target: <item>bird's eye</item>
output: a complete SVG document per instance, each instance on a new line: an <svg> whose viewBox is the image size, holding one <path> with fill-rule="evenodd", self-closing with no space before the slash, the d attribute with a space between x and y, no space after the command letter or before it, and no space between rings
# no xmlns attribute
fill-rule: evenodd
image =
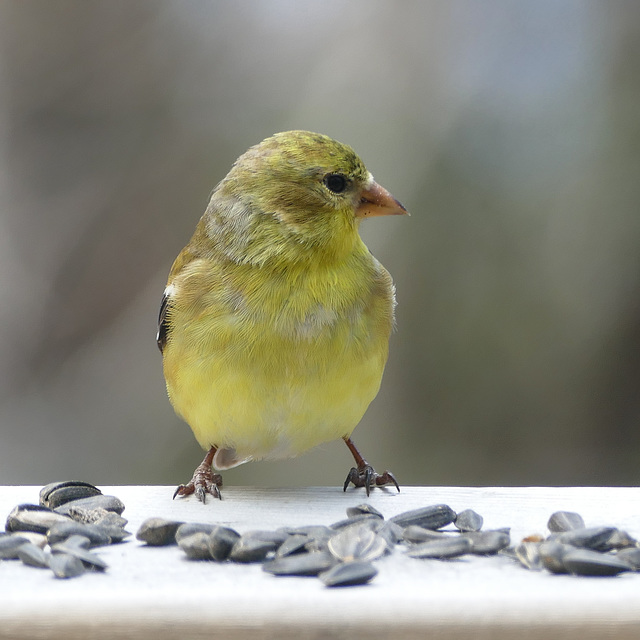
<svg viewBox="0 0 640 640"><path fill-rule="evenodd" d="M347 178L343 174L337 173L329 173L324 178L324 183L327 188L334 193L338 194L344 192L347 187L348 183Z"/></svg>

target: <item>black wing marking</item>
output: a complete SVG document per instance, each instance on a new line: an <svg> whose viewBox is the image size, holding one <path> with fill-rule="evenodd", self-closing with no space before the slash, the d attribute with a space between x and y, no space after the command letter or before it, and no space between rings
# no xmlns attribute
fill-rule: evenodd
<svg viewBox="0 0 640 640"><path fill-rule="evenodd" d="M161 353L163 352L167 342L169 334L169 327L167 313L169 306L169 302L170 298L169 294L166 290L162 299L159 313L157 335L157 344Z"/></svg>

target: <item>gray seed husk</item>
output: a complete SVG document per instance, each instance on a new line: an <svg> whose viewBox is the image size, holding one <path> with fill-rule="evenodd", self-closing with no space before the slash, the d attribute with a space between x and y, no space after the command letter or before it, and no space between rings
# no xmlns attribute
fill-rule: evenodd
<svg viewBox="0 0 640 640"><path fill-rule="evenodd" d="M255 538L241 536L233 546L229 555L229 560L240 563L251 563L264 561L268 554L276 549L276 543L271 541L266 541Z"/></svg>
<svg viewBox="0 0 640 640"><path fill-rule="evenodd" d="M38 568L49 568L49 554L39 547L29 542L17 548L17 553L18 557L25 565Z"/></svg>
<svg viewBox="0 0 640 640"><path fill-rule="evenodd" d="M88 538L91 542L91 546L101 546L111 544L111 538L106 532L96 525L84 524L70 520L54 524L47 533L47 540L50 545L58 543L63 541L74 535L79 535Z"/></svg>
<svg viewBox="0 0 640 640"><path fill-rule="evenodd" d="M489 555L494 554L507 547L510 543L510 535L504 531L500 530L490 530L486 531L461 533L460 537L469 539L472 543L472 548L471 553L478 555Z"/></svg>
<svg viewBox="0 0 640 640"><path fill-rule="evenodd" d="M328 542L329 538L325 538L319 539L311 538L305 545L305 551L309 553L320 552L328 552Z"/></svg>
<svg viewBox="0 0 640 640"><path fill-rule="evenodd" d="M123 540L132 535L131 532L119 527L112 527L104 526L100 524L95 525L100 528L103 532L111 538L111 543L113 544L122 542Z"/></svg>
<svg viewBox="0 0 640 640"><path fill-rule="evenodd" d="M176 539L176 531L185 522L168 520L163 518L153 517L145 520L140 526L136 534L136 538L150 546L168 546L177 544Z"/></svg>
<svg viewBox="0 0 640 640"><path fill-rule="evenodd" d="M47 508L37 505L23 504L15 507L8 516L5 527L7 532L26 531L31 531L44 534L57 522L62 522L70 520L65 516L57 513Z"/></svg>
<svg viewBox="0 0 640 640"><path fill-rule="evenodd" d="M352 524L347 524L334 530L334 534L349 529L367 528L372 531L377 532L386 527L391 527L398 528L398 526L393 523L388 522L374 516L369 516L361 518L354 518L348 519ZM403 528L399 528L401 532Z"/></svg>
<svg viewBox="0 0 640 640"><path fill-rule="evenodd" d="M627 571L632 571L633 569L629 564L611 554L605 553L600 553L587 549L573 549L565 554L563 558L563 563L568 572L575 575L586 576L614 576Z"/></svg>
<svg viewBox="0 0 640 640"><path fill-rule="evenodd" d="M513 560L517 562L521 562L520 561L513 546L508 546L501 550L498 554L499 555L506 557Z"/></svg>
<svg viewBox="0 0 640 640"><path fill-rule="evenodd" d="M117 513L101 508L92 509L71 505L68 510L67 515L72 519L83 524L95 524L107 529L121 529L127 524L127 520Z"/></svg>
<svg viewBox="0 0 640 640"><path fill-rule="evenodd" d="M99 508L95 509L87 509L72 506L69 510L69 518L82 525L89 525L97 527L101 531L103 535L109 536L112 545L122 541L130 536L131 532L127 531L123 528L127 521L126 519L116 513Z"/></svg>
<svg viewBox="0 0 640 640"><path fill-rule="evenodd" d="M607 542L608 547L611 549L622 549L631 547L632 548L637 546L638 541L634 538L627 532L623 530L616 529Z"/></svg>
<svg viewBox="0 0 640 640"><path fill-rule="evenodd" d="M549 531L556 533L570 531L576 529L581 529L585 528L585 524L581 515L575 512L563 511L557 511L551 515L547 524Z"/></svg>
<svg viewBox="0 0 640 640"><path fill-rule="evenodd" d="M306 535L311 539L320 540L328 540L336 532L328 526L320 525L308 525L310 526L305 526L293 528L286 528L285 530L291 535L299 534Z"/></svg>
<svg viewBox="0 0 640 640"><path fill-rule="evenodd" d="M39 492L39 500L42 502L47 500L50 493L60 488L70 486L84 486L91 490L91 489L96 490L100 493L102 492L94 485L81 481L61 481L50 483L42 487Z"/></svg>
<svg viewBox="0 0 640 640"><path fill-rule="evenodd" d="M437 530L451 523L455 520L456 514L448 505L443 504L439 504L404 512L393 517L389 520L395 523L402 527L413 525L421 526L428 529Z"/></svg>
<svg viewBox="0 0 640 640"><path fill-rule="evenodd" d="M577 547L589 549L596 551L606 551L612 549L608 542L612 536L617 530L615 527L590 527L586 528L577 529L557 534L554 539L564 544L568 544Z"/></svg>
<svg viewBox="0 0 640 640"><path fill-rule="evenodd" d="M59 543L51 547L51 550L54 556L57 554L63 554L75 557L82 561L89 568L103 571L108 568L108 564L95 554L79 546L70 544L68 542Z"/></svg>
<svg viewBox="0 0 640 640"><path fill-rule="evenodd" d="M328 541L335 533L335 531L329 527L312 525L314 526L301 527L296 530L298 534L307 535L308 539L305 549L309 552L328 551Z"/></svg>
<svg viewBox="0 0 640 640"><path fill-rule="evenodd" d="M56 512L64 515L68 515L70 510L79 508L88 510L99 509L103 509L115 512L120 515L124 511L125 507L121 500L114 496L101 494L72 501L55 508Z"/></svg>
<svg viewBox="0 0 640 640"><path fill-rule="evenodd" d="M44 548L47 544L47 538L45 534L27 531L22 531L18 533L7 534L14 536L19 536L23 538L41 548Z"/></svg>
<svg viewBox="0 0 640 640"><path fill-rule="evenodd" d="M228 558L234 546L241 536L237 531L227 527L215 526L209 535L209 549L212 559L219 561L223 561Z"/></svg>
<svg viewBox="0 0 640 640"><path fill-rule="evenodd" d="M415 525L410 525L403 529L403 538L406 542L415 543L419 543L434 540L439 540L451 537L451 534L440 531L436 531Z"/></svg>
<svg viewBox="0 0 640 640"><path fill-rule="evenodd" d="M542 565L546 569L552 573L557 574L566 574L567 570L564 565L563 560L566 554L573 549L572 547L553 540L548 540L540 544L538 551Z"/></svg>
<svg viewBox="0 0 640 640"><path fill-rule="evenodd" d="M312 553L307 553L291 555L274 559L263 564L263 570L274 575L309 576L315 576L322 572L327 570L337 563L335 559L329 552L314 552Z"/></svg>
<svg viewBox="0 0 640 640"><path fill-rule="evenodd" d="M336 565L330 569L319 574L320 580L327 586L332 587L353 586L365 584L369 582L377 575L378 571L371 563L365 562L350 562Z"/></svg>
<svg viewBox="0 0 640 640"><path fill-rule="evenodd" d="M183 538L189 537L195 533L203 533L210 534L218 525L207 523L186 523L181 525L176 532L176 540L179 545L181 540Z"/></svg>
<svg viewBox="0 0 640 640"><path fill-rule="evenodd" d="M630 547L619 550L616 555L622 561L627 563L636 571L640 570L640 548L636 547Z"/></svg>
<svg viewBox="0 0 640 640"><path fill-rule="evenodd" d="M276 557L283 557L297 553L303 552L305 546L308 541L308 537L303 535L290 535L278 548L276 552Z"/></svg>
<svg viewBox="0 0 640 640"><path fill-rule="evenodd" d="M362 514L374 515L384 520L383 514L373 506L367 503L363 503L356 506L347 508L346 513L349 518L355 517Z"/></svg>
<svg viewBox="0 0 640 640"><path fill-rule="evenodd" d="M104 528L123 528L128 524L128 520L115 512L111 511L107 511L101 508L92 510L89 512L97 518L93 522L93 523Z"/></svg>
<svg viewBox="0 0 640 640"><path fill-rule="evenodd" d="M378 535L387 541L388 550L392 550L394 546L402 541L403 532L403 528L395 523L387 521L383 521L375 530Z"/></svg>
<svg viewBox="0 0 640 640"><path fill-rule="evenodd" d="M272 542L277 546L281 545L290 535L281 529L279 530L250 530L243 533L242 536L246 538L252 538L261 540L265 542Z"/></svg>
<svg viewBox="0 0 640 640"><path fill-rule="evenodd" d="M331 524L330 528L334 530L338 530L347 527L353 526L362 522L372 522L377 524L383 522L379 517L372 514L359 514L336 522Z"/></svg>
<svg viewBox="0 0 640 640"><path fill-rule="evenodd" d="M196 560L212 560L212 557L209 544L209 534L203 531L199 531L186 536L180 537L178 540L178 544L185 553L189 559Z"/></svg>
<svg viewBox="0 0 640 640"><path fill-rule="evenodd" d="M91 541L87 537L80 535L73 535L64 540L64 544L74 547L82 548L86 550L91 548Z"/></svg>
<svg viewBox="0 0 640 640"><path fill-rule="evenodd" d="M83 574L86 572L86 568L81 560L74 556L61 553L51 556L49 565L53 572L56 578L72 578Z"/></svg>
<svg viewBox="0 0 640 640"><path fill-rule="evenodd" d="M40 490L39 499L39 504L53 509L71 501L101 494L100 489L88 483L72 481L60 482L48 484Z"/></svg>
<svg viewBox="0 0 640 640"><path fill-rule="evenodd" d="M379 536L365 523L361 523L359 526L345 528L334 535L328 542L328 548L331 554L338 559L344 561L350 561L359 560L365 562L374 560L385 554L387 550L387 542L383 537Z"/></svg>
<svg viewBox="0 0 640 640"><path fill-rule="evenodd" d="M102 519L105 514L111 513L101 508L91 509L71 504L66 511L66 515L73 520L82 524L95 524L98 520Z"/></svg>
<svg viewBox="0 0 640 640"><path fill-rule="evenodd" d="M530 570L539 570L543 569L539 551L541 543L537 542L523 542L515 547L514 554L521 565Z"/></svg>
<svg viewBox="0 0 640 640"><path fill-rule="evenodd" d="M454 522L455 527L461 531L466 532L478 531L482 528L483 522L482 516L471 509L466 509L456 515L456 518Z"/></svg>
<svg viewBox="0 0 640 640"><path fill-rule="evenodd" d="M23 545L29 543L28 539L18 534L13 534L11 535L5 535L0 538L0 559L5 560L18 559L18 549Z"/></svg>
<svg viewBox="0 0 640 640"><path fill-rule="evenodd" d="M414 558L420 558L443 559L456 557L473 552L473 544L470 539L460 536L452 537L446 539L436 540L421 543L414 546L408 551L407 555Z"/></svg>

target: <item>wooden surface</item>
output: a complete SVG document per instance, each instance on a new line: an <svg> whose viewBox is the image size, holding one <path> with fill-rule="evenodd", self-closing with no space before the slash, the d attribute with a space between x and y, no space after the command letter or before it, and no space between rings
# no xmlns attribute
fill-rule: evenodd
<svg viewBox="0 0 640 640"><path fill-rule="evenodd" d="M170 638L283 638L430 638L531 639L536 638L591 639L640 637L640 574L625 574L615 578L581 578L526 571L505 557L470 557L454 561L418 560L405 557L402 547L376 563L380 573L370 585L330 590L315 578L275 577L262 572L260 566L188 561L178 548L148 548L136 540L96 550L110 564L106 574L92 573L70 580L56 580L50 571L29 568L16 561L0 561L0 638L132 638L162 640ZM421 506L445 502L457 511L471 507L484 516L485 528L512 527L512 542L534 532L546 534L546 522L551 512L561 509L581 512L587 525L616 525L640 537L640 488L503 488L403 487L401 494L377 489L368 500L387 517ZM344 493L338 488L259 489L244 487L225 487L222 501L210 500L204 507L193 499L171 500L173 487L118 487L101 487L102 491L122 498L127 507L123 515L129 519L128 530L134 533L146 517L159 516L193 522L217 522L243 531L309 524L328 524L345 517L346 508L367 500L360 489ZM0 517L5 517L17 503L37 502L39 487L1 487L0 492Z"/></svg>

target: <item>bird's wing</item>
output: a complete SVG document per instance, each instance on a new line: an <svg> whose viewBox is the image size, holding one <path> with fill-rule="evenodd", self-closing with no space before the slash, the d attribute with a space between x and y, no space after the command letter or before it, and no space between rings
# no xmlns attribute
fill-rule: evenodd
<svg viewBox="0 0 640 640"><path fill-rule="evenodd" d="M157 337L157 344L160 351L163 352L168 338L169 330L169 325L167 315L170 302L170 293L168 289L164 293L161 303L158 320Z"/></svg>

